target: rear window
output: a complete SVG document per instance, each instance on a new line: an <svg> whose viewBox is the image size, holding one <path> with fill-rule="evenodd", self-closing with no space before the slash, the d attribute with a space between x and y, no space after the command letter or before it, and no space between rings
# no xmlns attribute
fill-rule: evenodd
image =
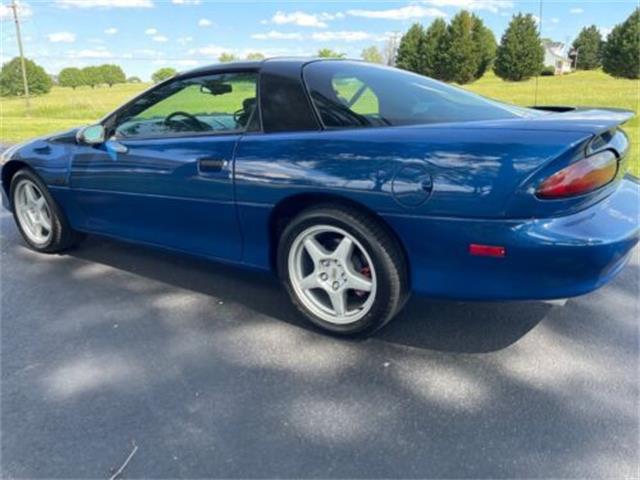
<svg viewBox="0 0 640 480"><path fill-rule="evenodd" d="M541 115L532 110L500 103L443 83L409 72L357 62L337 61L321 61L308 64L304 69L304 78L311 97L325 127L330 128L373 127L504 119Z"/></svg>

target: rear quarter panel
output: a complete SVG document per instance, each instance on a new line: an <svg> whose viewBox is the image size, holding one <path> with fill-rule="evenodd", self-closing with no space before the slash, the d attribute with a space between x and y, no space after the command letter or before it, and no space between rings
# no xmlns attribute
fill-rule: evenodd
<svg viewBox="0 0 640 480"><path fill-rule="evenodd" d="M267 266L269 260L263 246L268 243L268 224L270 212L275 205L297 194L310 192L323 193L343 197L361 204L383 216L408 214L427 217L502 218L508 215L509 202L520 184L549 161L564 156L568 158L582 152L590 136L582 132L563 132L466 128L442 125L434 126L341 130L311 132L245 135L240 141L236 154L235 167L236 195L239 215L245 238L245 261Z"/></svg>

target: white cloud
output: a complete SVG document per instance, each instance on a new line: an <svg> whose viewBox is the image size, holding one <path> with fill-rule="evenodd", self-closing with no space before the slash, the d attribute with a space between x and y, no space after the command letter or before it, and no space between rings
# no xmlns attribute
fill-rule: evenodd
<svg viewBox="0 0 640 480"><path fill-rule="evenodd" d="M561 20L557 17L553 17L550 19L551 23L558 24L560 21Z"/></svg>
<svg viewBox="0 0 640 480"><path fill-rule="evenodd" d="M109 58L114 57L112 53L105 49L83 49L85 50L67 52L70 58Z"/></svg>
<svg viewBox="0 0 640 480"><path fill-rule="evenodd" d="M379 10L369 10L355 9L347 11L348 15L359 17L394 20L405 20L429 17L447 17L446 13L436 8L425 7L418 5L411 5L395 9Z"/></svg>
<svg viewBox="0 0 640 480"><path fill-rule="evenodd" d="M162 35L158 35L153 37L152 36L152 40L156 42L167 42L168 40L168 38L166 36Z"/></svg>
<svg viewBox="0 0 640 480"><path fill-rule="evenodd" d="M33 11L28 3L22 2L17 2L18 8L18 15L21 19L33 16ZM0 4L0 20L13 19L13 13L11 8L3 4Z"/></svg>
<svg viewBox="0 0 640 480"><path fill-rule="evenodd" d="M156 57L160 57L164 56L164 53L151 49L135 49L133 53L137 56Z"/></svg>
<svg viewBox="0 0 640 480"><path fill-rule="evenodd" d="M185 45L193 41L193 37L192 36L188 36L186 37L180 37L176 39L177 43L181 45Z"/></svg>
<svg viewBox="0 0 640 480"><path fill-rule="evenodd" d="M187 52L191 55L197 54L210 57L214 57L216 58L225 52L229 52L229 49L220 46L214 45L210 45L196 49L192 49Z"/></svg>
<svg viewBox="0 0 640 480"><path fill-rule="evenodd" d="M199 5L201 2L201 0L172 0L173 5L174 4L181 5Z"/></svg>
<svg viewBox="0 0 640 480"><path fill-rule="evenodd" d="M201 18L198 22L198 26L200 27L204 27L204 28L212 26L213 24L210 20L205 18Z"/></svg>
<svg viewBox="0 0 640 480"><path fill-rule="evenodd" d="M47 37L50 42L55 43L74 43L76 39L76 34L69 32L58 32L47 35Z"/></svg>
<svg viewBox="0 0 640 480"><path fill-rule="evenodd" d="M266 33L262 33L252 34L251 38L259 40L302 40L303 36L299 33L286 33L272 30L272 31Z"/></svg>
<svg viewBox="0 0 640 480"><path fill-rule="evenodd" d="M279 25L292 24L303 27L321 28L325 28L328 26L326 22L332 20L345 17L343 13L330 14L328 13L321 13L315 14L298 11L288 13L281 11L277 11L273 16L270 21L264 21L261 23L271 23Z"/></svg>
<svg viewBox="0 0 640 480"><path fill-rule="evenodd" d="M313 40L320 41L343 41L347 42L368 40L373 38L372 34L362 31L324 31L322 32L314 32L311 36Z"/></svg>
<svg viewBox="0 0 640 480"><path fill-rule="evenodd" d="M598 29L603 38L607 39L606 38L611 32L612 31L612 27L608 27L600 26L602 27L598 27Z"/></svg>
<svg viewBox="0 0 640 480"><path fill-rule="evenodd" d="M573 14L579 14L584 13L584 10L585 9L577 7L579 8L574 8L570 9L570 13Z"/></svg>
<svg viewBox="0 0 640 480"><path fill-rule="evenodd" d="M182 59L184 60L180 60L173 62L177 65L182 66L196 66L200 64L200 60L190 59Z"/></svg>
<svg viewBox="0 0 640 480"><path fill-rule="evenodd" d="M497 13L502 9L513 8L513 1L509 0L427 0L426 3L439 7L454 7L472 10L487 10L493 13Z"/></svg>
<svg viewBox="0 0 640 480"><path fill-rule="evenodd" d="M93 8L97 7L108 8L148 8L153 7L153 0L55 0L56 5L65 8L75 7L80 8Z"/></svg>
<svg viewBox="0 0 640 480"><path fill-rule="evenodd" d="M147 28L144 33L147 35L156 35L158 32L159 31L155 28Z"/></svg>
<svg viewBox="0 0 640 480"><path fill-rule="evenodd" d="M541 24L540 23L540 17L536 15L532 15L532 17L534 21L536 24L537 25Z"/></svg>
<svg viewBox="0 0 640 480"><path fill-rule="evenodd" d="M110 27L112 28L106 28L108 29L104 30L104 33L108 35L113 35L117 33L118 33L118 29L114 27Z"/></svg>

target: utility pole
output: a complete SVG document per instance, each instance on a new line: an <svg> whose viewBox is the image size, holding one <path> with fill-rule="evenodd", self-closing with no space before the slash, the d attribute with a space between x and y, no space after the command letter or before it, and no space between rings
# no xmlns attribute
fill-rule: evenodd
<svg viewBox="0 0 640 480"><path fill-rule="evenodd" d="M24 90L25 100L27 108L27 113L30 113L30 103L28 82L24 55L22 42L21 35L20 25L18 13L18 6L16 0L12 0L12 4L8 7L13 10L14 22L15 20L16 33L21 63Z"/></svg>

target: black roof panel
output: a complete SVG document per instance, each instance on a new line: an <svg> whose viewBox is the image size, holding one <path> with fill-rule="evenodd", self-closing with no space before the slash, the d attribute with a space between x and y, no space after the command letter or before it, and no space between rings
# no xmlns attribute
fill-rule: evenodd
<svg viewBox="0 0 640 480"><path fill-rule="evenodd" d="M178 73L175 78L184 77L188 77L196 75L209 73L214 74L222 71L245 70L260 70L265 63L277 63L286 64L288 68L296 64L301 68L307 63L325 60L340 60L338 59L327 59L312 57L273 57L262 60L254 61L241 61L213 64Z"/></svg>

